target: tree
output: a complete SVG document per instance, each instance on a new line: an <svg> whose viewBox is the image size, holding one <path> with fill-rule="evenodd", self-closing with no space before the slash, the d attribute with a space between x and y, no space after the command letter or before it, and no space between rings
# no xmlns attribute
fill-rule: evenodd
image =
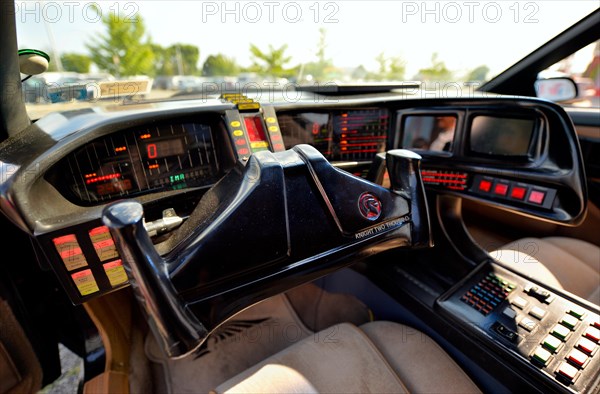
<svg viewBox="0 0 600 394"><path fill-rule="evenodd" d="M433 52L431 60L432 65L428 68L420 69L418 73L417 79L428 81L448 81L452 79L452 72L448 69L443 61L438 60L438 54Z"/></svg>
<svg viewBox="0 0 600 394"><path fill-rule="evenodd" d="M371 73L368 75L370 79L379 80L397 81L405 79L404 77L406 66L405 62L399 57L386 57L384 52L381 52L375 59L379 65L379 68L377 72Z"/></svg>
<svg viewBox="0 0 600 394"><path fill-rule="evenodd" d="M189 44L177 43L166 48L159 46L161 45L152 44L152 48L154 55L154 67L157 75L191 75L198 74L198 69L197 65L200 53L198 47Z"/></svg>
<svg viewBox="0 0 600 394"><path fill-rule="evenodd" d="M107 13L101 20L107 32L93 39L86 46L90 52L92 61L100 68L118 77L133 75L152 75L154 56L150 39L147 35L145 26L142 17L138 15L134 21L121 14L115 16L111 13Z"/></svg>
<svg viewBox="0 0 600 394"><path fill-rule="evenodd" d="M319 40L316 47L317 49L315 53L317 61L312 61L305 64L302 69L302 74L308 76L312 77L312 80L317 81L323 81L331 77L335 74L339 73L339 70L335 68L332 61L326 57L326 53L325 51L327 47L326 38L326 28L319 28Z"/></svg>
<svg viewBox="0 0 600 394"><path fill-rule="evenodd" d="M66 53L61 55L61 60L64 71L68 71L80 73L88 73L92 61L90 57L86 55L74 53Z"/></svg>
<svg viewBox="0 0 600 394"><path fill-rule="evenodd" d="M291 56L285 56L285 52L287 49L287 44L285 44L279 48L275 49L272 45L269 45L269 52L264 52L261 50L254 44L250 44L250 51L252 56L253 64L250 69L251 70L268 76L279 77L288 77L293 76L295 72L294 69L286 69L285 65L291 61Z"/></svg>
<svg viewBox="0 0 600 394"><path fill-rule="evenodd" d="M490 70L489 67L485 66L486 65L482 65L470 71L466 78L466 81L484 81L487 79L487 75Z"/></svg>
<svg viewBox="0 0 600 394"><path fill-rule="evenodd" d="M210 55L206 60L203 65L202 70L203 75L210 76L229 76L239 74L240 68L237 64L234 59L221 54L216 55Z"/></svg>

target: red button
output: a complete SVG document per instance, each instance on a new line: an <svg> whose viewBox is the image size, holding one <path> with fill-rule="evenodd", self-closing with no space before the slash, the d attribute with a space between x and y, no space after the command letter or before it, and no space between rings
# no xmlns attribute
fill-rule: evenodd
<svg viewBox="0 0 600 394"><path fill-rule="evenodd" d="M567 357L569 361L570 361L576 365L576 366L581 367L585 364L588 358L589 357L579 350L573 349L569 354Z"/></svg>
<svg viewBox="0 0 600 394"><path fill-rule="evenodd" d="M544 193L546 192L536 191L534 190L530 193L528 201L537 204L542 204L546 194Z"/></svg>
<svg viewBox="0 0 600 394"><path fill-rule="evenodd" d="M492 183L489 181L485 180L481 180L479 185L479 189L480 191L489 192L491 188Z"/></svg>
<svg viewBox="0 0 600 394"><path fill-rule="evenodd" d="M596 342L600 341L600 330L591 326L585 330L585 331L583 335L587 338L595 342Z"/></svg>
<svg viewBox="0 0 600 394"><path fill-rule="evenodd" d="M241 155L247 155L249 152L250 151L246 148L241 148L243 149L239 149L238 152Z"/></svg>
<svg viewBox="0 0 600 394"><path fill-rule="evenodd" d="M527 189L522 187L521 187L516 186L512 188L511 193L511 197L515 199L522 200L524 199Z"/></svg>
<svg viewBox="0 0 600 394"><path fill-rule="evenodd" d="M577 342L576 347L581 350L588 354L592 354L595 350L596 349L596 345L591 341L585 338L582 338Z"/></svg>
<svg viewBox="0 0 600 394"><path fill-rule="evenodd" d="M237 145L245 145L246 143L247 142L243 139L237 139L236 142Z"/></svg>
<svg viewBox="0 0 600 394"><path fill-rule="evenodd" d="M495 194L504 196L507 195L508 190L508 186L507 184L499 183L495 185L494 192Z"/></svg>
<svg viewBox="0 0 600 394"><path fill-rule="evenodd" d="M573 380L577 374L577 369L570 365L566 363L562 363L559 368L557 372L570 380Z"/></svg>

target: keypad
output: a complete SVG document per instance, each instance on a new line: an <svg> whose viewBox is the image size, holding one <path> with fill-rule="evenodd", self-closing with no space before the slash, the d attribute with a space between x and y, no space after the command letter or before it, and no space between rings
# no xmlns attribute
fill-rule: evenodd
<svg viewBox="0 0 600 394"><path fill-rule="evenodd" d="M516 288L516 285L492 273L489 274L462 296L461 300L487 317L502 301L506 299L511 292Z"/></svg>

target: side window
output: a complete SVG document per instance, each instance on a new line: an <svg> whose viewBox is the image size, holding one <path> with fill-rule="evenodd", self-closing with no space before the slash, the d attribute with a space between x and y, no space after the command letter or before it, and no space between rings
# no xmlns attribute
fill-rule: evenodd
<svg viewBox="0 0 600 394"><path fill-rule="evenodd" d="M583 107L600 107L600 41L596 41L553 65L539 74L539 78L551 78L565 76L572 78L577 83L578 92L578 96L574 99L562 102L562 104Z"/></svg>

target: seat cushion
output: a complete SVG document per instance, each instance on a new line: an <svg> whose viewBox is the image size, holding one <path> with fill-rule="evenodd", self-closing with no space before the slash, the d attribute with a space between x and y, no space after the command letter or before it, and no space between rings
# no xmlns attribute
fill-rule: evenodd
<svg viewBox="0 0 600 394"><path fill-rule="evenodd" d="M346 323L333 326L301 341L263 361L217 387L213 392L220 393L354 393L399 393L412 391L445 393L452 392L479 392L477 387L443 350L424 334L406 326L395 323L372 322L359 327ZM433 366L434 372L426 376Z"/></svg>
<svg viewBox="0 0 600 394"><path fill-rule="evenodd" d="M564 237L549 237L545 238L524 238L510 243L495 251L491 252L491 256L508 266L549 286L565 290L581 297L595 304L600 305L600 248L590 243L576 239Z"/></svg>

